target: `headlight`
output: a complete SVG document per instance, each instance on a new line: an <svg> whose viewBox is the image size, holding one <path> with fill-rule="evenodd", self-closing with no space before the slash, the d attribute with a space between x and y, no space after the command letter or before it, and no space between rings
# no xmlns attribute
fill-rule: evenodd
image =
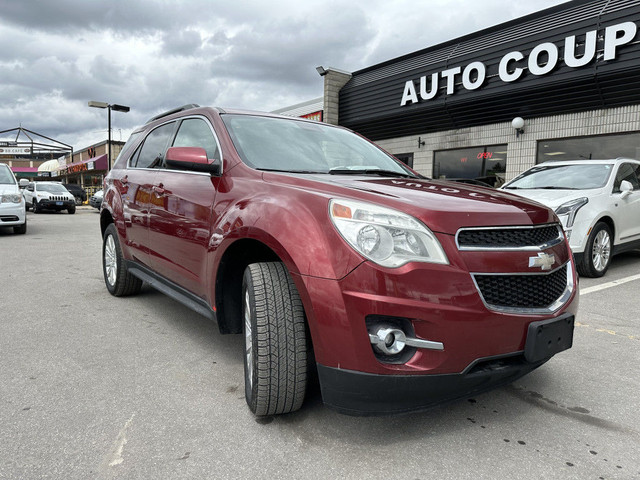
<svg viewBox="0 0 640 480"><path fill-rule="evenodd" d="M559 216L567 216L565 227L568 228L572 227L577 213L580 208L588 203L588 197L582 197L563 204L558 207L554 212Z"/></svg>
<svg viewBox="0 0 640 480"><path fill-rule="evenodd" d="M22 196L17 194L3 194L1 197L1 201L0 203L21 203L22 199Z"/></svg>
<svg viewBox="0 0 640 480"><path fill-rule="evenodd" d="M329 205L330 217L334 225L342 237L358 252L365 257L382 266L392 268L401 266L411 261L445 264L449 263L444 250L435 236L425 225L415 218L401 212L372 204L349 200L331 200Z"/></svg>

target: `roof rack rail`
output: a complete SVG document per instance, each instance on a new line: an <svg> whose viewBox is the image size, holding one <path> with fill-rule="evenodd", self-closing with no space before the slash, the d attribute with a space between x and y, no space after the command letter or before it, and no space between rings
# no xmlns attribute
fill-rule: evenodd
<svg viewBox="0 0 640 480"><path fill-rule="evenodd" d="M147 124L151 122L172 114L187 110L200 107L200 105L196 104L187 104L180 107L178 107L162 113L153 117L146 122Z"/></svg>

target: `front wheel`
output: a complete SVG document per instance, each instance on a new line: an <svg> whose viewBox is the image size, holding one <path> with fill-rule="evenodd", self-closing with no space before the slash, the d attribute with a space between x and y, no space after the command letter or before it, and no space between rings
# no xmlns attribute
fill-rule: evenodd
<svg viewBox="0 0 640 480"><path fill-rule="evenodd" d="M609 226L603 222L598 222L594 227L589 237L585 251L581 261L577 268L580 275L586 277L600 277L605 274L610 265L613 242L611 230Z"/></svg>
<svg viewBox="0 0 640 480"><path fill-rule="evenodd" d="M103 260L103 272L106 286L109 292L115 296L120 296L133 295L139 292L143 282L129 272L124 262L115 225L112 223L106 229L103 238L102 258Z"/></svg>
<svg viewBox="0 0 640 480"><path fill-rule="evenodd" d="M72 206L70 206L67 210L69 214L75 214L76 210L76 206L74 205Z"/></svg>
<svg viewBox="0 0 640 480"><path fill-rule="evenodd" d="M27 231L27 222L26 213L25 215L25 220L23 224L22 225L14 226L13 229L14 233L17 234L25 234Z"/></svg>
<svg viewBox="0 0 640 480"><path fill-rule="evenodd" d="M307 380L307 340L304 310L297 290L284 264L277 262L251 264L246 268L243 279L242 294L245 347L244 363L245 373L245 395L247 403L253 413L259 416L289 413L298 410L303 403Z"/></svg>
<svg viewBox="0 0 640 480"><path fill-rule="evenodd" d="M39 213L39 207L38 209L37 201L34 199L32 203L32 207L33 213Z"/></svg>

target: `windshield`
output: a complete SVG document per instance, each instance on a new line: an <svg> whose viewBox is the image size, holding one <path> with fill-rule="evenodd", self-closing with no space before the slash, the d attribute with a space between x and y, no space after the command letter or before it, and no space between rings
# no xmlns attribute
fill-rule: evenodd
<svg viewBox="0 0 640 480"><path fill-rule="evenodd" d="M2 166L1 168L0 166L0 184L15 184L16 182L12 173L9 168L9 167Z"/></svg>
<svg viewBox="0 0 640 480"><path fill-rule="evenodd" d="M68 192L65 187L59 184L36 184L37 186L37 190L42 192L57 193L68 193Z"/></svg>
<svg viewBox="0 0 640 480"><path fill-rule="evenodd" d="M222 117L236 148L242 159L246 164L256 169L304 173L319 173L350 174L359 173L372 174L384 172L391 175L414 176L412 172L405 168L390 156L366 140L347 130L331 126L290 119L256 116L227 114Z"/></svg>
<svg viewBox="0 0 640 480"><path fill-rule="evenodd" d="M600 188L606 185L613 167L613 164L572 164L568 165L557 165L549 166L541 165L533 168L523 173L506 186L505 189L560 189L579 190Z"/></svg>

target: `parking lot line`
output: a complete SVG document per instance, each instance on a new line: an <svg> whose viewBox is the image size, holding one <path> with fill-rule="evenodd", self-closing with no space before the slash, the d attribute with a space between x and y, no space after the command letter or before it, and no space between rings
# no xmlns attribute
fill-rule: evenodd
<svg viewBox="0 0 640 480"><path fill-rule="evenodd" d="M580 293L581 296L584 295L616 286L632 281L640 279L640 274L639 274L608 282L603 284L590 287L581 290Z"/></svg>

